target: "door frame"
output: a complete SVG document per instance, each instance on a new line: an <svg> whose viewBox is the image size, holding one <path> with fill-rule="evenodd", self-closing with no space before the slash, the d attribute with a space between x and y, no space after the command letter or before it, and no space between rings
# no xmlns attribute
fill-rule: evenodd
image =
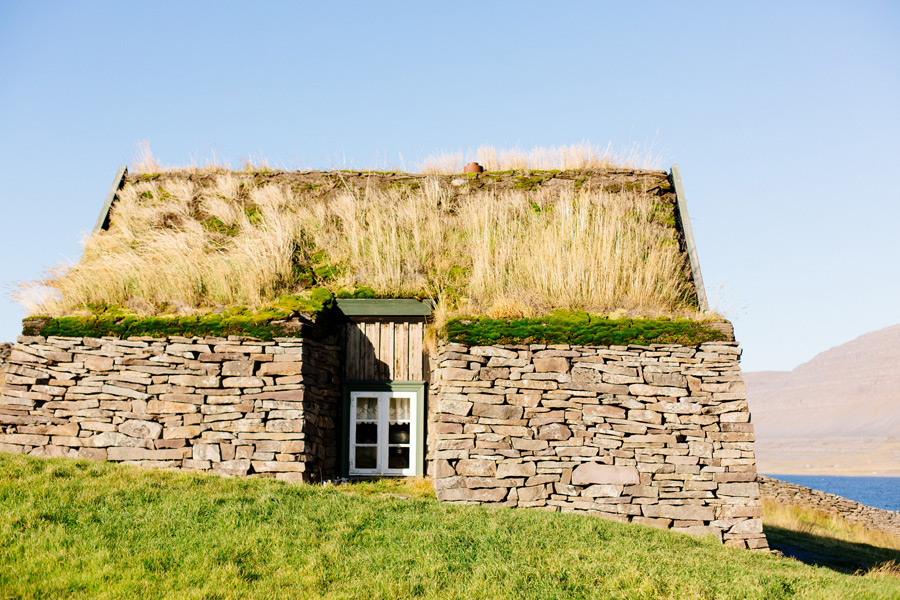
<svg viewBox="0 0 900 600"><path fill-rule="evenodd" d="M349 475L350 439L350 429L351 423L350 406L351 392L410 392L414 393L413 401L415 406L416 422L411 424L411 431L415 432L415 444L410 447L415 476L423 476L425 471L424 467L425 457L425 423L427 416L425 409L426 381L344 381L342 388L342 422L340 446L341 466L341 476L358 478L399 476L386 474L380 475Z"/></svg>

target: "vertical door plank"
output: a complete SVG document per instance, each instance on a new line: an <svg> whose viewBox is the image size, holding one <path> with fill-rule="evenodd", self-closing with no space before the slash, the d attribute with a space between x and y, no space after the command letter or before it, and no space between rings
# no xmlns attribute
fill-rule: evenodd
<svg viewBox="0 0 900 600"><path fill-rule="evenodd" d="M379 361L380 375L379 379L388 380L394 379L393 374L394 322L385 322L380 324L380 352Z"/></svg>
<svg viewBox="0 0 900 600"><path fill-rule="evenodd" d="M359 324L351 322L346 325L348 336L348 340L346 349L345 366L346 375L348 379L357 380L362 378L360 355L360 351L362 336Z"/></svg>
<svg viewBox="0 0 900 600"><path fill-rule="evenodd" d="M370 379L368 366L370 347L366 323L359 323L360 337L359 362L359 367L360 379L366 380Z"/></svg>
<svg viewBox="0 0 900 600"><path fill-rule="evenodd" d="M409 322L399 322L395 324L394 363L394 380L403 381L409 380L408 369L408 359L409 355L408 342Z"/></svg>
<svg viewBox="0 0 900 600"><path fill-rule="evenodd" d="M365 379L370 380L376 379L378 375L376 368L376 363L380 348L380 329L379 324L370 322L365 324L365 328L366 338L364 342L366 353L366 358L364 362Z"/></svg>
<svg viewBox="0 0 900 600"><path fill-rule="evenodd" d="M419 322L415 323L411 323L409 329L409 374L410 380L418 381L423 379L422 357L422 353L423 331L424 333L423 323Z"/></svg>

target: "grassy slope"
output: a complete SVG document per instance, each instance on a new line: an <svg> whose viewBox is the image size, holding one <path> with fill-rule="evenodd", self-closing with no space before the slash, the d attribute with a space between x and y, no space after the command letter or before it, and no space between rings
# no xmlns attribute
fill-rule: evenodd
<svg viewBox="0 0 900 600"><path fill-rule="evenodd" d="M821 564L840 571L852 573L860 569L867 570L880 567L900 576L900 538L885 532L869 529L861 525L807 506L786 505L765 496L763 500L765 530L771 547L789 556L795 557L808 563Z"/></svg>
<svg viewBox="0 0 900 600"><path fill-rule="evenodd" d="M257 479L230 479L67 460L46 460L0 454L0 598L124 598L268 598L283 597L386 598L418 597L463 598L897 598L900 582L891 577L854 577L763 554L727 549L716 543L637 526L627 526L588 516L441 504L429 499L393 497L380 484L326 489Z"/></svg>

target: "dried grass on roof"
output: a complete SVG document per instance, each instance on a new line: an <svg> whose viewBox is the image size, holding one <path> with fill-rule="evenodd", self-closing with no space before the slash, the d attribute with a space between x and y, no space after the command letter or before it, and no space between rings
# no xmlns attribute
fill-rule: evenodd
<svg viewBox="0 0 900 600"><path fill-rule="evenodd" d="M520 148L497 148L491 145L483 145L474 151L441 152L428 157L422 163L422 171L426 173L440 173L445 174L460 173L468 162L475 161L482 165L486 171L503 171L519 169L556 170L574 170L601 169L613 167L628 167L644 169L656 169L660 167L659 160L652 152L633 147L624 151L616 151L611 143L604 147L585 142L581 143L555 146L538 146L527 150Z"/></svg>
<svg viewBox="0 0 900 600"><path fill-rule="evenodd" d="M629 310L645 315L690 314L690 283L674 227L660 218L659 198L640 190L610 192L594 189L480 191L457 197L448 192L446 179L425 179L417 189L350 189L319 198L279 183L260 184L251 174L226 172L210 175L203 184L183 176L131 182L121 191L111 216L110 229L87 238L82 261L21 289L19 295L32 314L69 315L93 304L124 305L140 313L204 312L218 306L241 305L256 307L277 297L314 286L325 286L335 291L365 284L384 297L418 296L438 299L444 314L488 314L494 316L525 316L555 309L583 309L601 312Z"/></svg>

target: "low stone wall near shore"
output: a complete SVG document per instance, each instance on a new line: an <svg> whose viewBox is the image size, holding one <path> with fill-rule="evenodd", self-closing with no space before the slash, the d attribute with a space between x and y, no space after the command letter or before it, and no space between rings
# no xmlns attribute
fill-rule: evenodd
<svg viewBox="0 0 900 600"><path fill-rule="evenodd" d="M875 508L843 497L764 476L759 476L760 492L763 499L767 497L772 498L783 504L799 505L820 510L830 515L839 516L848 521L862 525L868 528L900 536L900 513Z"/></svg>

